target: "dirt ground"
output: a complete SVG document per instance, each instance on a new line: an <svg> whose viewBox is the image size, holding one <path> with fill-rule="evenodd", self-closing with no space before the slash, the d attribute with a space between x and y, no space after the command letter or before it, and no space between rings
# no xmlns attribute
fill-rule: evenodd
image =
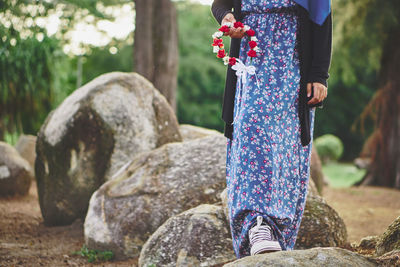
<svg viewBox="0 0 400 267"><path fill-rule="evenodd" d="M37 197L36 183L32 183L30 190L29 195L22 197L17 197L5 199L0 199L0 267L7 266L50 266L54 267L63 266L135 266L137 262L135 260L120 262L89 264L85 258L77 255L73 255L73 251L79 251L82 247L84 243L83 232L83 223L79 219L69 226L55 227L48 227L44 226Z"/></svg>
<svg viewBox="0 0 400 267"><path fill-rule="evenodd" d="M396 218L400 216L400 190L380 187L369 187L331 188L325 187L323 191L323 196L326 200L328 204L336 210L344 221L347 228L349 242L359 242L362 237L376 235L381 235L385 230Z"/></svg>
<svg viewBox="0 0 400 267"><path fill-rule="evenodd" d="M44 227L40 211L35 183L33 183L28 196L0 199L0 266L130 266L136 266L136 260L105 263L89 264L85 258L72 253L81 249L84 244L82 226L82 221L77 221L70 226L58 227ZM341 189L325 188L323 194L328 203L338 211L339 215L343 218L347 228L350 242L357 242L364 236L381 234L392 221L400 215L400 190L372 187L361 187L359 188L347 188Z"/></svg>

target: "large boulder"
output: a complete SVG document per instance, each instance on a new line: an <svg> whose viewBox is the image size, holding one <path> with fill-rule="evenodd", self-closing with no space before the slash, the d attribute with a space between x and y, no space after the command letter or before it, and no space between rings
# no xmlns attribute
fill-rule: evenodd
<svg viewBox="0 0 400 267"><path fill-rule="evenodd" d="M192 141L171 143L149 152L143 153L134 158L133 162L114 179L104 184L92 196L84 226L85 241L90 248L109 249L115 252L116 256L120 258L129 257L137 257L144 243L155 230L169 218L179 213L204 203L215 203L220 201L219 195L226 186L225 169L225 152L226 144L224 135L214 135Z"/></svg>
<svg viewBox="0 0 400 267"><path fill-rule="evenodd" d="M229 229L229 225L226 219L221 206L204 204L191 209L170 218L154 232L144 245L139 257L139 265L144 267L153 265L158 266L218 266L236 260L232 245L232 241Z"/></svg>
<svg viewBox="0 0 400 267"><path fill-rule="evenodd" d="M303 249L315 247L339 247L347 245L347 231L343 220L333 208L329 206L323 198L317 195L307 195L306 205L302 219L297 238L295 246L295 249Z"/></svg>
<svg viewBox="0 0 400 267"><path fill-rule="evenodd" d="M380 256L386 253L396 250L400 250L400 215L398 218L393 221L379 239L376 245L376 253L379 257Z"/></svg>
<svg viewBox="0 0 400 267"><path fill-rule="evenodd" d="M24 135L24 134L19 137L17 142L15 146L16 149L22 157L28 161L31 166L32 170L34 169L34 165L36 157L36 141L37 137L32 135Z"/></svg>
<svg viewBox="0 0 400 267"><path fill-rule="evenodd" d="M187 124L181 124L180 123L179 128L183 141L187 141L212 135L220 135L221 133L216 130L204 128L203 127Z"/></svg>
<svg viewBox="0 0 400 267"><path fill-rule="evenodd" d="M21 157L17 150L9 144L0 141L0 197L18 195L26 195L29 191L30 186L32 178L32 170L29 164L25 159Z"/></svg>
<svg viewBox="0 0 400 267"><path fill-rule="evenodd" d="M246 257L224 265L224 267L247 267L245 266L254 267L272 266L277 267L288 267L290 266L297 267L322 266L327 267L350 266L355 267L371 267L378 266L374 260L365 257L361 255L342 248L331 247L323 248L318 247L313 249L301 250L283 251Z"/></svg>
<svg viewBox="0 0 400 267"><path fill-rule="evenodd" d="M134 73L120 73L116 72L102 75L77 90L64 100L60 106L48 116L38 135L36 150L37 154L35 169L41 210L46 225L56 225L69 224L77 218L83 218L86 213L90 197L95 190L106 181L110 180L119 169L136 155L142 152L151 150L169 142L181 141L178 124L175 115L164 97L143 77Z"/></svg>

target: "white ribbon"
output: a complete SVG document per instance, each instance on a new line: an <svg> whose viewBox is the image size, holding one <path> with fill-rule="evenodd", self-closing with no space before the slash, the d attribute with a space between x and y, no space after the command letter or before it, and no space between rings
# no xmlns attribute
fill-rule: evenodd
<svg viewBox="0 0 400 267"><path fill-rule="evenodd" d="M238 87L239 91L239 95L237 99L235 107L236 111L236 115L232 123L233 124L235 123L239 115L242 105L243 101L246 99L247 95L247 90L246 86L247 82L247 78L248 74L251 75L255 75L256 77L257 85L259 88L259 85L256 73L256 69L254 65L247 66L239 59L238 58L236 64L231 67L231 69L236 71L236 76L237 76L239 80L237 81L239 82ZM243 100L242 97L241 91L244 90L243 95ZM239 105L239 100L240 102L240 108Z"/></svg>
<svg viewBox="0 0 400 267"><path fill-rule="evenodd" d="M231 67L232 69L236 71L236 74L239 79L241 76L242 84L243 85L245 85L247 81L247 74L254 75L255 73L256 68L252 65L248 66L244 65L244 63L239 59L238 58L236 64Z"/></svg>

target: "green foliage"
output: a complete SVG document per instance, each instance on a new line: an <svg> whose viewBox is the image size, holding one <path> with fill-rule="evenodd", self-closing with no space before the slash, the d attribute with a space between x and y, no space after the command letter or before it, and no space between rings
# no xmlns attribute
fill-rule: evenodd
<svg viewBox="0 0 400 267"><path fill-rule="evenodd" d="M324 175L326 175L330 183L330 186L337 188L344 187L349 187L353 185L359 181L365 176L366 170L356 168L353 163L331 162L330 163L323 165L322 168Z"/></svg>
<svg viewBox="0 0 400 267"><path fill-rule="evenodd" d="M68 88L68 76L69 68L67 58L61 50L58 40L47 36L43 33L40 33L41 38L37 38L38 35L31 36L23 39L12 27L8 29L0 24L0 35L4 37L0 41L0 116L1 124L4 128L0 130L2 136L6 132L26 133L35 134L51 109L66 96L65 92Z"/></svg>
<svg viewBox="0 0 400 267"><path fill-rule="evenodd" d="M64 38L64 34L82 17L89 14L98 19L109 18L97 8L112 4L118 4L129 2L128 0L105 0L101 1L87 0L83 1L71 0L60 1L30 0L16 0L14 1L0 1L0 73L1 77L0 84L0 141L6 136L11 136L20 133L36 134L48 113L54 108L70 93L74 90L75 82L75 73L71 68L70 61L61 49L64 44L69 42L68 38ZM46 31L37 20L62 11L61 21L62 29L54 36L48 36Z"/></svg>
<svg viewBox="0 0 400 267"><path fill-rule="evenodd" d="M114 253L111 251L106 251L92 250L87 248L86 245L83 245L80 251L76 251L72 253L75 255L79 255L87 258L88 262L93 263L91 262L105 261L109 261L113 259L114 257Z"/></svg>
<svg viewBox="0 0 400 267"><path fill-rule="evenodd" d="M193 124L222 131L223 129L223 122L221 118L222 99L225 81L226 67L215 56L212 52L211 41L211 35L218 29L218 25L212 16L209 6L184 2L177 4L178 13L179 39L179 67L177 97L177 114L179 122ZM229 50L229 38L223 41Z"/></svg>
<svg viewBox="0 0 400 267"><path fill-rule="evenodd" d="M119 44L114 41L108 45L104 47L92 47L89 53L83 56L82 75L82 85L88 82L102 74L115 71L131 72L133 68L133 52L132 45L121 42ZM118 52L115 54L111 54L109 50L114 46L118 47ZM77 65L77 58L72 59L73 65Z"/></svg>
<svg viewBox="0 0 400 267"><path fill-rule="evenodd" d="M331 134L327 134L322 136L315 139L314 144L322 161L325 163L329 161L336 161L342 156L343 150L343 144L341 140L337 137Z"/></svg>

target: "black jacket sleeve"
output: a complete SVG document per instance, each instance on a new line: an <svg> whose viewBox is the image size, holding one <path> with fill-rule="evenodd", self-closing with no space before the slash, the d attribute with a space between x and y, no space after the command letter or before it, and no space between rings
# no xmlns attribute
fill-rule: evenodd
<svg viewBox="0 0 400 267"><path fill-rule="evenodd" d="M322 25L319 25L313 22L311 27L312 41L312 45L313 49L312 56L311 68L309 73L308 82L318 82L327 86L327 80L329 77L329 73L328 73L331 61L332 41L332 13L330 13Z"/></svg>
<svg viewBox="0 0 400 267"><path fill-rule="evenodd" d="M214 0L211 7L212 12L215 18L220 25L222 21L226 14L231 13L232 13L233 4L233 0Z"/></svg>

